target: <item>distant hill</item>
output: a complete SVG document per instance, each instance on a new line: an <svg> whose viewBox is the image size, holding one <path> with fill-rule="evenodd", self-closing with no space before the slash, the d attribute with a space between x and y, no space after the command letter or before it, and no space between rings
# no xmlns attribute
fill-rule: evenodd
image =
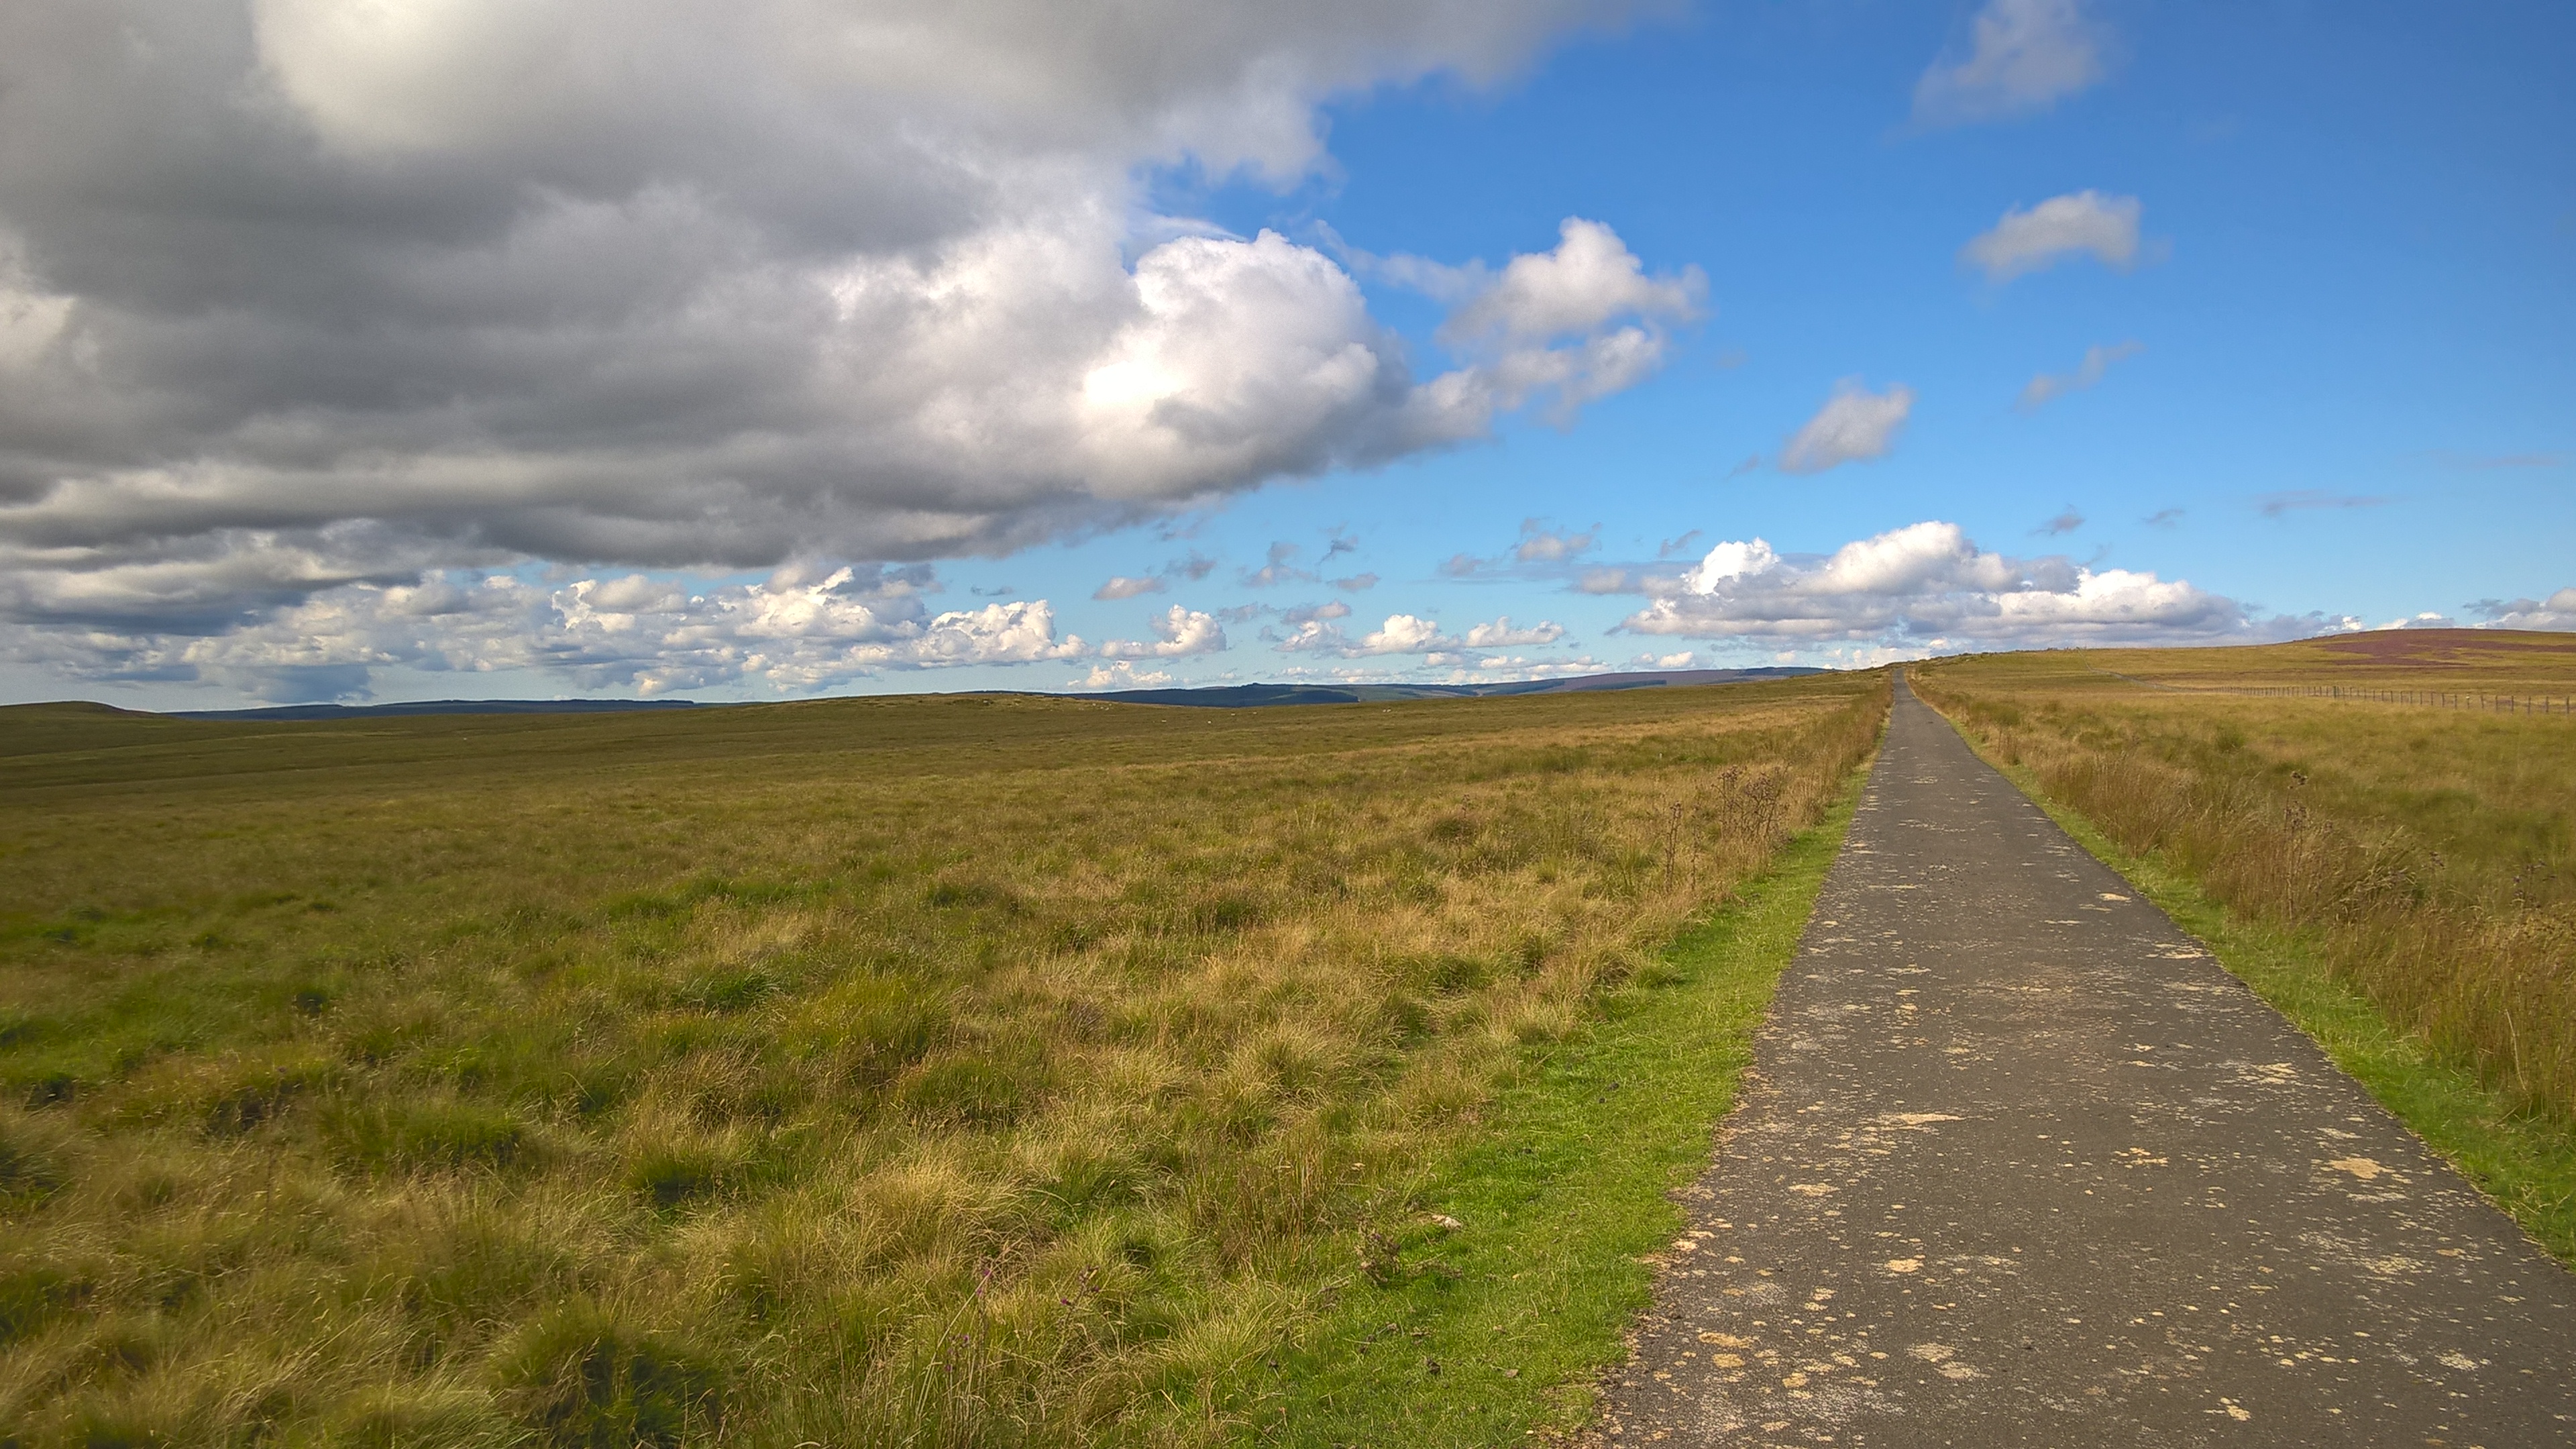
<svg viewBox="0 0 2576 1449"><path fill-rule="evenodd" d="M170 711L169 718L262 721L323 720L426 715L604 713L695 708L698 702L685 700L441 700L365 705L308 704L229 710Z"/></svg>
<svg viewBox="0 0 2576 1449"><path fill-rule="evenodd" d="M1488 684L1355 684L1351 685L1261 684L1215 687L1130 690L1067 696L1144 704L1216 707L1322 704L1561 693L1713 684L1791 678L1825 672L1813 667L1767 667L1763 668L1616 673Z"/></svg>
<svg viewBox="0 0 2576 1449"><path fill-rule="evenodd" d="M1610 673L1567 678L1478 684L1255 684L1085 693L1034 691L977 691L983 693L1105 700L1141 704L1228 708L1525 695L1699 685L1791 678L1825 672L1812 667L1765 667L1761 668ZM162 718L219 721L304 721L435 715L583 714L720 707L687 700L436 700L367 705L305 704L222 710L168 711Z"/></svg>

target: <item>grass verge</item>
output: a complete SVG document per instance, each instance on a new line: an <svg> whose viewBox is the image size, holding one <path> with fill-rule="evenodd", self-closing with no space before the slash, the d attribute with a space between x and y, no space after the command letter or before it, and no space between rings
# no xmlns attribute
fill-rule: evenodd
<svg viewBox="0 0 2576 1449"><path fill-rule="evenodd" d="M1478 1138L1429 1170L1405 1203L1412 1213L1366 1234L1358 1274L1317 1328L1272 1364L1274 1386L1252 1418L1251 1442L1291 1446L1500 1444L1571 1431L1590 1415L1596 1372L1622 1355L1624 1327L1649 1302L1652 1268L1640 1259L1669 1243L1684 1222L1670 1193L1707 1166L1714 1124L1730 1109L1758 1027L1846 832L1867 767L1861 767L1823 820L1787 845L1767 872L1740 889L1736 901L1690 927L1627 985L1606 997L1587 1031L1539 1051L1487 1110Z"/></svg>
<svg viewBox="0 0 2576 1449"><path fill-rule="evenodd" d="M2576 1268L2576 1134L2543 1117L2515 1110L2506 1095L2481 1083L2474 1073L2441 1061L2420 1037L2396 1030L2368 999L2334 975L2307 932L2262 925L2231 911L2160 856L2127 853L2083 815L2050 798L2033 769L1999 759L1972 731L1961 730L1968 743L2093 855L2132 883L2180 926L2212 950L2222 965L2328 1052L2330 1057L2562 1263Z"/></svg>

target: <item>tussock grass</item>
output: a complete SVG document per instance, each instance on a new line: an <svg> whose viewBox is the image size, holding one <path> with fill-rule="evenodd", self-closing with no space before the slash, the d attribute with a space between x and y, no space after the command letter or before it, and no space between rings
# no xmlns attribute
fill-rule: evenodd
<svg viewBox="0 0 2576 1449"><path fill-rule="evenodd" d="M2576 639L2530 635L2455 635L2430 642L2365 636L2341 652L2320 643L2241 650L2102 651L1979 658L1916 668L1917 688L2051 798L2081 814L2117 850L2175 872L2281 951L2311 956L2438 1063L2462 1070L2549 1138L2576 1132L2576 720L2563 715L2487 714L2347 697L2271 697L2238 691L2327 680L2348 663L2350 689L2541 696L2576 688ZM2569 1203L2522 1205L2526 1222L2567 1215Z"/></svg>
<svg viewBox="0 0 2576 1449"><path fill-rule="evenodd" d="M1424 1165L1479 1135L1479 1117L1541 1048L1579 1032L1684 922L1749 878L1826 804L1876 735L1884 681L1858 676L1703 690L1235 713L1012 699L854 701L648 716L429 719L307 725L192 724L60 707L0 711L0 1429L20 1442L1014 1445L1212 1443L1240 1431L1264 1392L1261 1366L1369 1269L1368 1244L1415 1221Z"/></svg>
<svg viewBox="0 0 2576 1449"><path fill-rule="evenodd" d="M1426 1167L1414 1198L1425 1210L1407 1222L1385 1222L1364 1245L1371 1268L1277 1367L1274 1389L1255 1405L1256 1443L1295 1446L1398 1444L1423 1448L1573 1439L1594 1408L1596 1370L1623 1360L1629 1323L1650 1301L1653 1273L1687 1224L1674 1194L1708 1166L1712 1125L1732 1107L1760 1025L1847 830L1865 772L1855 771L1827 818L1794 841L1732 904L1691 925L1653 964L1605 996L1598 1016L1514 1078L1486 1111L1487 1130L1468 1137Z"/></svg>

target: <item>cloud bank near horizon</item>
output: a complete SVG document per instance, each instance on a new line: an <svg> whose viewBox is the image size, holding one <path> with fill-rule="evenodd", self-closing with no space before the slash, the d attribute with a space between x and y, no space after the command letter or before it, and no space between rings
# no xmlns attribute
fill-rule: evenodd
<svg viewBox="0 0 2576 1449"><path fill-rule="evenodd" d="M1029 687L1120 688L1175 683L1169 666L1237 651L1225 625L1267 616L1262 664L1230 667L1223 677L1370 679L1529 677L1607 669L1558 621L1517 624L1507 614L1457 627L1424 612L1390 612L1374 627L1355 625L1347 602L1209 609L1176 602L1141 615L1135 636L1094 640L1060 630L1050 599L998 600L950 610L933 605L943 586L929 565L786 568L758 581L705 587L643 573L551 580L444 570L415 583L345 583L236 627L183 636L90 631L35 636L62 677L98 681L200 681L276 702L365 697L387 677L522 672L586 691L668 692L738 688L791 696L908 674L991 666L1075 671ZM1957 524L1932 519L1811 554L1782 552L1761 538L1717 542L1691 564L1598 564L1571 550L1548 564L1569 594L1645 596L1612 632L1697 640L1746 659L1869 662L1955 650L2052 646L2264 643L2362 627L2358 618L2273 614L2154 571L2090 567L2060 555L2020 558L1980 548ZM2482 600L2463 607L2479 627L2576 630L2576 587L2540 599ZM1558 537L1532 520L1523 537Z"/></svg>
<svg viewBox="0 0 2576 1449"><path fill-rule="evenodd" d="M2266 617L2236 601L2150 572L2091 568L2061 556L2020 559L1980 549L1954 522L1926 521L1847 543L1823 555L1783 555L1762 538L1718 543L1690 571L1676 576L1646 575L1632 584L1652 600L1619 626L1631 633L1808 645L1852 641L1915 651L1989 646L2248 643L2269 642L2355 626L2357 621L2314 615Z"/></svg>

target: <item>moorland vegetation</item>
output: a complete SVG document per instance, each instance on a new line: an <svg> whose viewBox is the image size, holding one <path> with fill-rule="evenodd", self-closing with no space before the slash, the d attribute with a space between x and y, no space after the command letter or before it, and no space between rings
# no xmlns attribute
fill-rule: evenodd
<svg viewBox="0 0 2576 1449"><path fill-rule="evenodd" d="M1868 755L1885 708L1884 677L1841 674L1772 685L1229 713L1020 698L875 699L612 717L449 717L310 724L199 724L59 705L0 711L0 1436L14 1443L1017 1445L1216 1442L1241 1433L1259 1374L1419 1224L1421 1165L1478 1133L1478 1112L1587 1021L1607 992L1657 971L1656 946L1756 873Z"/></svg>
<svg viewBox="0 0 2576 1449"><path fill-rule="evenodd" d="M2006 765L2025 770L2047 796L2077 811L2123 851L2171 865L2245 919L2285 934L2435 1057L2477 1075L2505 1106L2562 1139L2576 1120L2576 718L2534 705L2576 695L2576 637L2481 631L2395 631L2258 648L2057 652L1986 656L1915 667L1915 686ZM2524 1215L2576 1220L2576 1205L2560 1200L2513 1205ZM2568 1252L2565 1225L2545 1235Z"/></svg>

